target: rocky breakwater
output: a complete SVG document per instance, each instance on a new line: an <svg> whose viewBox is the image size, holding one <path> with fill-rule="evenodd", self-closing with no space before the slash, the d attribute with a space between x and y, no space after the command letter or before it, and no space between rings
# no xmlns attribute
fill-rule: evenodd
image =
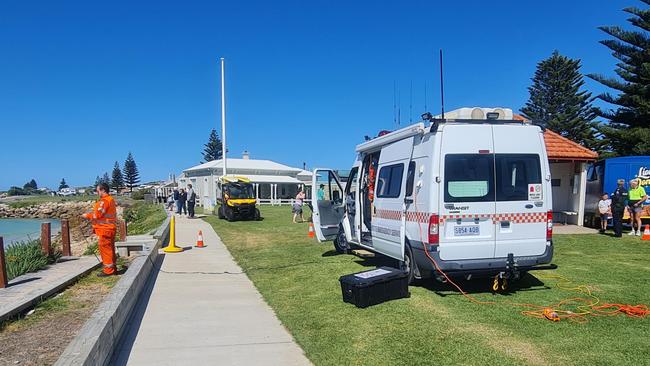
<svg viewBox="0 0 650 366"><path fill-rule="evenodd" d="M70 225L71 243L72 255L82 255L87 248L91 243L96 243L97 239L94 234L90 222L82 218L81 215L92 210L93 201L84 201L80 202L49 202L22 207L12 207L6 204L0 204L0 218L48 218L67 219ZM121 217L122 209L118 206L118 217ZM55 243L60 240L59 234L54 240Z"/></svg>

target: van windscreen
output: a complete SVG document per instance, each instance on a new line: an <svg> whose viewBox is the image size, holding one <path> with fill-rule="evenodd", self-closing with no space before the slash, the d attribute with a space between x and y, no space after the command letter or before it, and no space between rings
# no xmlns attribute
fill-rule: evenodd
<svg viewBox="0 0 650 366"><path fill-rule="evenodd" d="M494 192L494 156L490 154L449 154L445 156L445 175L444 179L445 183L445 202L472 202L493 201L495 197Z"/></svg>

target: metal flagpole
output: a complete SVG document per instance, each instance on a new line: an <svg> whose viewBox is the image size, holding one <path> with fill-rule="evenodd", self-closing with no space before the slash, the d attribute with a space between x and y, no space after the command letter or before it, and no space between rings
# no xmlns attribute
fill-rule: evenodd
<svg viewBox="0 0 650 366"><path fill-rule="evenodd" d="M225 101L225 63L224 58L221 58L221 111L222 133L222 152L223 172L223 176L226 176L227 172L227 159L226 136L226 132Z"/></svg>

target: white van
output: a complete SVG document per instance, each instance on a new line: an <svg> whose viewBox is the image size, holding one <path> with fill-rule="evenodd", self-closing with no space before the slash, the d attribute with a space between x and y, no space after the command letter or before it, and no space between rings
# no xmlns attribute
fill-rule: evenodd
<svg viewBox="0 0 650 366"><path fill-rule="evenodd" d="M551 262L553 253L551 178L542 130L539 126L512 120L512 110L475 108L468 111L460 110L456 116L467 114L467 119L435 119L429 114L423 115L424 121L370 140L358 145L354 163L344 188L333 169L314 169L312 186L313 221L318 241L333 240L337 251L343 253L354 247L360 247L394 258L409 275L409 279L432 277L443 280L433 261L449 276L518 278L521 274L534 269L553 269L555 265L541 266Z"/></svg>

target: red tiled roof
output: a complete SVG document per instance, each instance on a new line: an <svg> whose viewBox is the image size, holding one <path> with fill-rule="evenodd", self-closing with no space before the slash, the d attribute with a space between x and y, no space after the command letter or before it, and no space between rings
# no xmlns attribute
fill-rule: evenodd
<svg viewBox="0 0 650 366"><path fill-rule="evenodd" d="M575 160L592 161L598 159L598 153L591 150L548 129L544 131L544 137L548 158L550 160Z"/></svg>
<svg viewBox="0 0 650 366"><path fill-rule="evenodd" d="M547 129L544 133L544 137L548 158L550 160L571 160L592 161L598 159L598 153L591 150L573 141ZM517 114L513 114L513 120L529 121L524 117Z"/></svg>

